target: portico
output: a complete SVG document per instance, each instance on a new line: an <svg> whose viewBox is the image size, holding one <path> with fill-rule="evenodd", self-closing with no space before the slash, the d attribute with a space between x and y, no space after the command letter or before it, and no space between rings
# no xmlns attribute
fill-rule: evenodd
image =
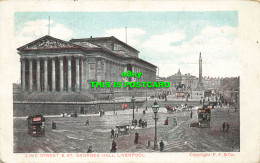
<svg viewBox="0 0 260 163"><path fill-rule="evenodd" d="M26 91L30 91L57 92L57 91L61 92L66 91L66 92L75 91L81 91L83 87L83 82L82 81L84 73L82 71L82 64L85 57L78 55L79 56L72 55L70 56L57 56L35 57L21 57L21 63L22 89Z"/></svg>

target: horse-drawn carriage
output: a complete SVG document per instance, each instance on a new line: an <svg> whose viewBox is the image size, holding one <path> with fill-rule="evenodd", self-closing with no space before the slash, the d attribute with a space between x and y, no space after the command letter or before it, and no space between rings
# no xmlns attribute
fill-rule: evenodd
<svg viewBox="0 0 260 163"><path fill-rule="evenodd" d="M189 109L187 110L190 110L194 108L194 106L190 105L186 107Z"/></svg>
<svg viewBox="0 0 260 163"><path fill-rule="evenodd" d="M72 117L76 117L74 118L78 117L78 113L76 112L73 112L73 114L72 112L70 116Z"/></svg>
<svg viewBox="0 0 260 163"><path fill-rule="evenodd" d="M172 113L176 111L176 109L175 108L170 106L171 105L166 105L165 108L167 109L167 113Z"/></svg>
<svg viewBox="0 0 260 163"><path fill-rule="evenodd" d="M118 133L123 134L129 134L130 130L130 126L128 125L117 125L116 128L118 129Z"/></svg>

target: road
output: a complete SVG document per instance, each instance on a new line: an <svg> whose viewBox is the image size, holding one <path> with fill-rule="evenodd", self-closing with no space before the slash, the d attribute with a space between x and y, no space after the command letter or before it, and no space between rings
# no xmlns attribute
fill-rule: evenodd
<svg viewBox="0 0 260 163"><path fill-rule="evenodd" d="M113 115L113 112L108 112L102 117L96 114L88 115L87 116L90 122L89 126L85 125L86 116L82 115L76 118L71 117L49 116L46 117L46 123L45 136L39 137L32 137L27 132L27 123L25 117L14 118L14 153L36 153L40 152L45 153L86 153L89 146L92 146L94 151L97 152L107 153L111 148L112 138L111 140L110 134L111 128L115 128L116 125L130 124L132 117L132 109L122 111L118 111L117 115ZM172 114L166 113L166 108L160 108L158 115L159 119L157 123L157 129L158 143L163 139L165 146L164 152L238 152L240 149L240 131L239 112L235 112L229 107L215 108L212 111L211 128L203 128L189 127L189 123L197 121L197 112L195 108L193 111L193 119L190 118L190 111L179 111ZM142 112L143 108L139 108L137 113L135 109L135 119L139 120L140 117L148 122L147 128L143 128L137 127L128 134L126 135L120 135L114 140L117 142L118 148L117 152L156 152L152 149L154 138L154 114L149 107L144 116ZM230 125L229 131L222 131L222 123L227 121ZM136 131L140 134L139 144L134 144L134 135ZM54 119L57 124L57 130L51 130L51 123ZM173 125L173 116L177 116L178 122L177 126ZM169 125L164 125L164 120L169 116ZM148 140L151 141L152 146L148 148ZM228 114L228 108L231 112Z"/></svg>

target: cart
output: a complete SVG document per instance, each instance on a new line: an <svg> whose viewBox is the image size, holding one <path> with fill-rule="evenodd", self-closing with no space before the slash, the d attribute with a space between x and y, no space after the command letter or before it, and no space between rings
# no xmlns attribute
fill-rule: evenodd
<svg viewBox="0 0 260 163"><path fill-rule="evenodd" d="M129 134L130 133L130 129L129 125L116 125L117 130L118 128L118 133L121 134Z"/></svg>

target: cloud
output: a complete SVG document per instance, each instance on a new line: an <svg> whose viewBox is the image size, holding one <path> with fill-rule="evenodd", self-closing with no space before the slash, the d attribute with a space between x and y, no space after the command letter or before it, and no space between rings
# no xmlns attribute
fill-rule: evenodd
<svg viewBox="0 0 260 163"><path fill-rule="evenodd" d="M140 44L141 36L145 35L146 31L142 30L144 29L136 28L127 28L127 44L132 45L130 46L135 46L139 44ZM107 37L108 36L113 36L124 42L125 42L126 38L126 32L125 28L116 28L114 29L110 29L105 31Z"/></svg>
<svg viewBox="0 0 260 163"><path fill-rule="evenodd" d="M143 50L148 52L149 57L155 57L157 60L157 64L159 68L165 70L164 73L160 73L160 75L169 76L176 73L177 71L176 67L181 69L183 72L192 74L198 76L198 65L199 53L201 52L203 60L203 75L208 76L217 76L221 77L228 76L237 76L240 74L240 70L238 54L238 50L239 46L241 46L240 42L237 38L237 28L234 28L226 26L222 27L217 27L207 26L203 29L189 41L185 41L185 34L182 32L166 33L159 35L155 35L153 36L143 44ZM165 59L175 65L174 73L170 70L167 71L164 64L159 63L164 63ZM180 45L173 45L177 42L180 42ZM168 65L167 67L172 67Z"/></svg>
<svg viewBox="0 0 260 163"><path fill-rule="evenodd" d="M155 65L158 67L159 67L159 76L162 77L167 77L173 74L177 73L179 67L178 65L171 62L169 62L165 61L167 62L162 62L158 64Z"/></svg>
<svg viewBox="0 0 260 163"><path fill-rule="evenodd" d="M184 32L172 32L168 33L165 33L157 35L155 35L151 36L149 40L145 41L142 45L142 47L146 49L150 49L151 51L160 52L164 53L171 52L175 51L176 47L176 46L171 45L171 44L179 42L184 40L186 37Z"/></svg>
<svg viewBox="0 0 260 163"><path fill-rule="evenodd" d="M38 20L27 22L24 25L21 29L16 36L16 38L18 46L22 46L30 42L35 40L48 34L48 27L49 21L44 19L38 19ZM71 38L73 34L73 31L65 26L61 24L57 23L53 21L50 21L50 35L59 39L63 39L65 40Z"/></svg>

